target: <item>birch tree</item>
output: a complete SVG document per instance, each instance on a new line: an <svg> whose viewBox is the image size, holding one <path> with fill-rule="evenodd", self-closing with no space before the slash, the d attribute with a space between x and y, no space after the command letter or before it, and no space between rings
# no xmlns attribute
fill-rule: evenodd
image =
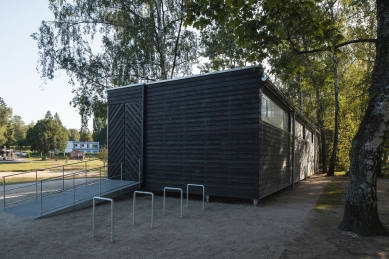
<svg viewBox="0 0 389 259"><path fill-rule="evenodd" d="M37 43L39 51L39 56L37 69L43 80L52 80L55 76L57 71L64 70L69 77L75 96L71 102L73 106L78 108L84 125L92 114L96 103L106 103L106 89L119 86L135 83L159 80L181 76L190 75L192 66L197 60L197 40L194 31L186 29L183 25L185 18L183 8L186 0L115 0L111 1L99 0L84 0L78 1L50 0L49 9L54 13L54 21L43 21L38 31L31 36Z"/></svg>

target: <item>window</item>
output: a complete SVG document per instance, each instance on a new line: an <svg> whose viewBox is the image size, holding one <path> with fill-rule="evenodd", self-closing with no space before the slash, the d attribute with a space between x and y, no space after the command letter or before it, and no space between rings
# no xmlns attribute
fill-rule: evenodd
<svg viewBox="0 0 389 259"><path fill-rule="evenodd" d="M78 145L76 144L74 144L74 148L77 148Z"/></svg>
<svg viewBox="0 0 389 259"><path fill-rule="evenodd" d="M81 148L84 148L84 144L80 144Z"/></svg>
<svg viewBox="0 0 389 259"><path fill-rule="evenodd" d="M311 131L307 130L306 131L306 135L305 139L309 142L313 142L312 134Z"/></svg>
<svg viewBox="0 0 389 259"><path fill-rule="evenodd" d="M261 110L262 120L263 120L286 131L289 131L289 113L285 111L281 108L273 101L264 95L262 98L262 105Z"/></svg>
<svg viewBox="0 0 389 259"><path fill-rule="evenodd" d="M92 148L97 149L97 144L94 144L93 143Z"/></svg>
<svg viewBox="0 0 389 259"><path fill-rule="evenodd" d="M304 133L303 135L304 129L304 128L302 124L301 124L297 121L295 121L295 136L300 139L303 139L304 137Z"/></svg>
<svg viewBox="0 0 389 259"><path fill-rule="evenodd" d="M87 144L87 148L89 149L89 144Z"/></svg>

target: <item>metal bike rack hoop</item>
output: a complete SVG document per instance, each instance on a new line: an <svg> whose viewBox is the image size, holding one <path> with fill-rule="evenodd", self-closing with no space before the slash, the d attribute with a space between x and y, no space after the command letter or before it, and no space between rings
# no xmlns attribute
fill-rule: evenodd
<svg viewBox="0 0 389 259"><path fill-rule="evenodd" d="M93 238L95 235L95 201L96 199L101 200L110 201L111 203L111 243L115 242L114 241L114 203L113 199L101 197L96 196L94 197L93 198L93 213L92 222L93 220L92 228L92 232Z"/></svg>
<svg viewBox="0 0 389 259"><path fill-rule="evenodd" d="M182 207L183 201L183 190L181 188L165 187L164 189L163 204L163 215L165 215L165 202L166 190L179 190L181 195L181 219L183 216L183 211Z"/></svg>
<svg viewBox="0 0 389 259"><path fill-rule="evenodd" d="M204 210L204 201L205 193L205 189L204 185L194 184L187 184L187 196L186 207L188 207L188 203L189 191L189 186L202 187L203 191L202 204L202 210Z"/></svg>
<svg viewBox="0 0 389 259"><path fill-rule="evenodd" d="M151 192L135 191L134 190L133 197L133 224L135 224L135 209L136 199L136 195L137 193L142 194L150 195L152 196L151 213L151 228L153 228L153 214L154 198L154 194Z"/></svg>

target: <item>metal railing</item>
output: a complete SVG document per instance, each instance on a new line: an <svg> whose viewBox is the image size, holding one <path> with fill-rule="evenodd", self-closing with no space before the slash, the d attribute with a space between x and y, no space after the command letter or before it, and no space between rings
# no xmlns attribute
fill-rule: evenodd
<svg viewBox="0 0 389 259"><path fill-rule="evenodd" d="M101 184L108 179L104 169L105 169L105 166L82 171L73 173L66 174L61 176L54 177L40 181L41 190L40 191L40 211L41 217L46 213L52 211L71 205L75 206L79 202L89 199L97 195L101 196ZM44 203L43 198L59 193L68 191L72 191L73 198L70 202L58 205L49 209L43 209ZM76 189L85 186L90 185L98 183L98 190L96 190L94 194L84 197L77 199L76 196Z"/></svg>
<svg viewBox="0 0 389 259"><path fill-rule="evenodd" d="M35 199L40 199L40 212L41 216L47 212L71 205L71 204L75 205L78 202L89 199L96 195L101 196L102 192L101 187L103 182L108 179L119 180L119 178L122 187L124 180L129 181L134 181L140 183L141 178L140 165L140 159L139 161L138 172L133 172L128 164L130 162L126 161L120 163L105 165L104 166L65 174L64 169L60 175L39 180L38 170L34 172L35 182L9 189L6 189L6 178L27 173L22 173L13 175L3 176L3 202L4 210L7 206ZM43 198L55 194L67 191L73 191L73 199L71 202L57 206L48 210L44 209L44 202ZM76 188L98 183L98 189L93 195L79 199L76 198ZM108 173L110 170L117 173L108 178ZM6 202L7 200L11 200L11 202ZM15 201L18 197L19 199Z"/></svg>
<svg viewBox="0 0 389 259"><path fill-rule="evenodd" d="M44 169L38 169L26 172L21 172L19 173L2 176L3 182L2 181L3 189L2 187L3 197L3 207L5 210L6 205L10 205L27 201L34 199L38 199L39 195L39 188L40 180L45 179L51 178L53 176L47 176L48 173L53 174L58 174L64 176L66 171L75 170L73 165L84 163L84 169L87 170L87 163L94 160L88 161L83 161L64 165L52 167ZM23 197L16 201L7 204L6 201L7 196L13 200L19 197ZM7 188L7 186L13 186L17 183L26 181L28 179L26 183L17 184L17 186L13 188ZM35 186L35 192L32 190Z"/></svg>

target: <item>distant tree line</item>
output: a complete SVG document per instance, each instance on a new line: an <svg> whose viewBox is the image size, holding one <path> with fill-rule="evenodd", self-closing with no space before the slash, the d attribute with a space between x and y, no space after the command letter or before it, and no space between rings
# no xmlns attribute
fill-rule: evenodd
<svg viewBox="0 0 389 259"><path fill-rule="evenodd" d="M0 97L0 147L12 147L22 151L26 146L30 146L30 150L41 153L43 159L47 159L49 151L64 152L67 145L67 141L94 141L99 142L102 147L106 146L106 139L107 127L105 121L99 120L94 121L93 132L90 132L88 128L74 129L67 129L62 123L58 113L55 113L53 117L50 111L48 111L43 119L37 121L36 123L32 122L26 125L21 116L13 114L12 108L7 105L4 100Z"/></svg>

